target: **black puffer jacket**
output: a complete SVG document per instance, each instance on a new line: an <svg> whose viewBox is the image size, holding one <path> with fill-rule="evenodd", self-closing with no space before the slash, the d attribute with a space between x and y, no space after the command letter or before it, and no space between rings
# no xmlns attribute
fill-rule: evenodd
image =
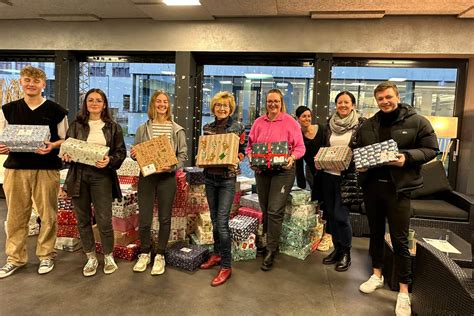
<svg viewBox="0 0 474 316"><path fill-rule="evenodd" d="M412 190L423 186L423 178L420 173L421 165L435 158L438 150L438 144L436 136L432 127L428 120L422 116L417 114L415 110L410 106L406 104L399 104L400 110L399 116L393 123L391 127L391 138L395 140L398 146L399 152L405 154L406 160L404 167L384 166L384 168L389 168L392 180L395 185L398 192ZM357 138L357 147L361 147L373 144L379 142L380 115L380 111L364 123L359 130ZM377 173L375 168L359 174L359 184L364 188L368 181L374 180Z"/></svg>
<svg viewBox="0 0 474 316"><path fill-rule="evenodd" d="M105 126L102 128L106 142L106 146L110 148L108 156L109 155L110 162L106 168L112 178L113 186L112 198L121 198L122 196L116 170L119 169L126 156L126 148L122 130L119 124L115 122L105 122ZM71 162L65 183L65 189L70 197L78 197L80 193L80 183L82 175L82 168L79 168L77 163ZM77 139L86 141L90 132L90 128L88 124L81 123L77 120L74 120L67 131L67 138L72 137Z"/></svg>

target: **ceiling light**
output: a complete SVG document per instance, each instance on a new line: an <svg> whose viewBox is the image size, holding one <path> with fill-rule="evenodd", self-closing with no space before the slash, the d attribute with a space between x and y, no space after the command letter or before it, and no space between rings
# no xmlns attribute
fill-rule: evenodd
<svg viewBox="0 0 474 316"><path fill-rule="evenodd" d="M259 80L262 79L269 79L274 77L270 74L244 74L245 77L249 79Z"/></svg>
<svg viewBox="0 0 474 316"><path fill-rule="evenodd" d="M349 84L352 86L365 86L366 84L367 83L362 83L354 82Z"/></svg>
<svg viewBox="0 0 474 316"><path fill-rule="evenodd" d="M223 85L226 84L233 84L233 82L228 80L223 80L218 82Z"/></svg>
<svg viewBox="0 0 474 316"><path fill-rule="evenodd" d="M407 78L399 78L395 77L393 78L389 78L388 81L397 82L403 82L407 80Z"/></svg>
<svg viewBox="0 0 474 316"><path fill-rule="evenodd" d="M379 19L384 17L386 11L374 10L372 11L316 11L311 12L311 19Z"/></svg>
<svg viewBox="0 0 474 316"><path fill-rule="evenodd" d="M100 21L100 18L98 16L91 14L40 14L39 16L43 19L48 21L57 22L87 22Z"/></svg>
<svg viewBox="0 0 474 316"><path fill-rule="evenodd" d="M284 88L288 87L288 83L280 82L279 82L275 84L277 85L275 86L280 87L284 87Z"/></svg>
<svg viewBox="0 0 474 316"><path fill-rule="evenodd" d="M201 4L199 0L162 0L164 1L162 2L168 6L200 6Z"/></svg>
<svg viewBox="0 0 474 316"><path fill-rule="evenodd" d="M175 75L175 72L173 71L161 71L161 74L166 75Z"/></svg>

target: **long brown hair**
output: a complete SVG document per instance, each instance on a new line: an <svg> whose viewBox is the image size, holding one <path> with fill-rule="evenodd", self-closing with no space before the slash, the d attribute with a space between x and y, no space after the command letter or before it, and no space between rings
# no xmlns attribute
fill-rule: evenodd
<svg viewBox="0 0 474 316"><path fill-rule="evenodd" d="M102 90L97 88L93 88L88 91L87 92L84 97L82 107L77 117L77 121L78 121L83 124L87 124L87 123L89 119L89 114L90 114L87 109L87 100L89 95L94 92L99 94L102 98L105 106L101 113L100 117L103 122L113 122L113 120L109 110L108 100L106 95Z"/></svg>

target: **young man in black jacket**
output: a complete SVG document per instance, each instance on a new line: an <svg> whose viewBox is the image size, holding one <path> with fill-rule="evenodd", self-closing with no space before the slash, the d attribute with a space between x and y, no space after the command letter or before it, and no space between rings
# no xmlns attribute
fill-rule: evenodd
<svg viewBox="0 0 474 316"><path fill-rule="evenodd" d="M399 270L399 276L400 292L397 299L396 315L411 315L411 307L408 292L408 286L411 282L411 262L408 244L408 235L410 216L410 191L423 186L423 180L420 173L421 165L435 158L438 150L437 138L432 127L427 119L417 114L413 108L406 104L401 104L397 86L391 82L383 82L376 87L374 94L377 103L380 110L359 129L358 142L358 148L391 139L396 141L399 149L398 160L383 166L371 169L359 169L359 181L364 193L364 200L370 228L370 241L369 252L372 258L373 275L359 287L361 292L370 293L383 286L383 278L382 274L385 226L385 217L388 220L390 235L393 246L396 264Z"/></svg>
<svg viewBox="0 0 474 316"><path fill-rule="evenodd" d="M9 155L5 163L4 189L8 211L7 216L7 233L6 246L7 262L0 270L0 278L4 278L9 276L28 261L26 247L28 231L28 223L32 210L33 200L41 219L41 227L37 243L36 254L40 260L38 274L44 274L50 272L54 267L54 258L57 253L54 249L57 227L56 219L58 206L57 199L59 188L59 173L62 163L58 156L59 148L65 137L68 126L67 121L67 112L62 106L43 97L42 92L46 85L46 75L43 70L31 66L27 66L20 71L20 81L24 94L24 98L5 104L0 111L0 133L8 124L31 125L42 125L49 126L50 138L45 147L37 149L35 153L29 152L13 152L4 144L0 144L0 154Z"/></svg>

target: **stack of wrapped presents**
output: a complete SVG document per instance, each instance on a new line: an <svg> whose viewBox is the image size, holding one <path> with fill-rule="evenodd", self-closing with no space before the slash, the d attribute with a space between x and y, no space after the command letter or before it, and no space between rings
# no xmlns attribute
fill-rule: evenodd
<svg viewBox="0 0 474 316"><path fill-rule="evenodd" d="M263 214L260 207L257 193L253 193L251 194L243 195L240 200L241 207L239 209L239 214L247 216L254 217L258 219L258 225L256 237L256 243L257 247L265 247L266 245L265 236L263 230Z"/></svg>
<svg viewBox="0 0 474 316"><path fill-rule="evenodd" d="M286 207L282 229L280 244L280 252L297 258L303 260L311 253L313 243L312 236L313 230L317 223L318 219L316 212L316 204L310 202L310 198L311 192L304 190L300 190L290 192L290 197Z"/></svg>
<svg viewBox="0 0 474 316"><path fill-rule="evenodd" d="M188 183L189 189L188 194L186 199L187 219L187 228L186 232L189 236L196 231L197 227L197 221L199 213L204 213L209 212L209 208L205 191L204 178L204 169L195 167L187 167L185 169L186 179Z"/></svg>
<svg viewBox="0 0 474 316"><path fill-rule="evenodd" d="M383 165L389 162L398 160L397 156L398 152L398 147L396 142L392 139L386 141L369 145L364 147L354 149L354 160L356 168L371 168Z"/></svg>
<svg viewBox="0 0 474 316"><path fill-rule="evenodd" d="M118 178L121 185L131 185L135 190L137 185L140 172L140 168L137 162L129 157L127 157L123 162L121 166L117 171Z"/></svg>
<svg viewBox="0 0 474 316"><path fill-rule="evenodd" d="M80 237L79 232L77 226L77 220L75 215L73 211L74 209L71 197L63 196L58 198L58 206L57 223L58 221L57 237L64 237L75 238L79 239Z"/></svg>
<svg viewBox="0 0 474 316"><path fill-rule="evenodd" d="M232 243L231 252L232 250L232 260L235 261L249 260L256 259L257 252L256 243L256 235L258 224L258 219L253 217L241 215L237 215L229 221L229 226L231 235Z"/></svg>

